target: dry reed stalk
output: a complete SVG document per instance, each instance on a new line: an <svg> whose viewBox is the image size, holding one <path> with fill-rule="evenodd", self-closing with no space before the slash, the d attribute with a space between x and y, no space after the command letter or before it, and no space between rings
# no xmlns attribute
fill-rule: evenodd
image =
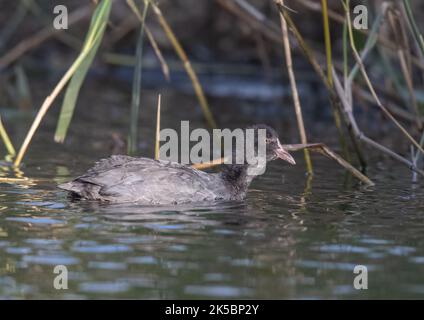
<svg viewBox="0 0 424 320"><path fill-rule="evenodd" d="M283 145L284 148L289 151L297 151L307 149L316 152L318 152L334 160L338 163L348 171L354 176L368 186L376 185L370 179L354 167L348 162L331 150L329 147L322 143L313 143L311 144L303 144Z"/></svg>
<svg viewBox="0 0 424 320"><path fill-rule="evenodd" d="M391 113L404 120L413 123L417 122L416 121L416 116L392 102L390 104L386 104L386 106L389 110ZM375 103L375 101L371 94L367 91L354 83L352 85L352 90L353 94L358 96L360 98L370 103ZM419 120L424 123L424 117L420 116Z"/></svg>
<svg viewBox="0 0 424 320"><path fill-rule="evenodd" d="M364 142L408 166L412 170L424 175L424 171L421 170L414 166L412 162L400 156L389 149L366 137L359 129L353 116L352 109L346 98L347 95L340 82L334 69L332 71L335 86L332 88L329 84L325 75L321 67L317 61L313 52L306 43L288 14L286 14L284 10L280 10L283 14L290 28L298 42L301 49L304 54L310 62L314 69L328 89L332 98L337 99L338 103L342 108L341 109L345 115L345 120L348 125L349 132L353 140L356 144L356 140Z"/></svg>
<svg viewBox="0 0 424 320"><path fill-rule="evenodd" d="M28 178L10 178L0 177L0 183L27 183L32 182L32 180Z"/></svg>
<svg viewBox="0 0 424 320"><path fill-rule="evenodd" d="M332 56L331 43L330 32L328 14L327 0L323 0L321 1L322 5L323 24L324 30L324 37L326 54L327 68L327 75L328 81L331 86L333 85L332 74L331 69L332 71Z"/></svg>
<svg viewBox="0 0 424 320"><path fill-rule="evenodd" d="M378 43L390 50L389 54L393 56L396 55L397 48L390 39L388 39L381 35L378 35L377 39ZM321 5L317 1L307 0L297 0L297 2L301 4L307 8L313 11L320 12L322 11ZM341 24L345 23L345 16L338 13L332 10L328 10L328 16L333 20ZM410 52L406 52L414 65L424 71L424 62L416 57L412 56ZM364 34L368 34L369 32L368 30L360 29L356 31Z"/></svg>
<svg viewBox="0 0 424 320"><path fill-rule="evenodd" d="M167 81L171 80L170 79L170 76L169 67L155 39L154 38L152 33L146 23L145 27L145 32L154 51L160 63L162 71ZM143 18L141 13L138 9L134 2L134 0L127 0L127 2L129 6L135 14L140 22L144 24ZM145 5L147 5L148 1L146 0L145 1Z"/></svg>
<svg viewBox="0 0 424 320"><path fill-rule="evenodd" d="M160 156L160 123L161 105L161 94L158 95L157 110L156 128L155 147L155 160L159 160Z"/></svg>
<svg viewBox="0 0 424 320"><path fill-rule="evenodd" d="M327 76L328 82L331 87L333 86L332 72L331 71L333 66L332 51L329 21L327 0L321 0L322 7L323 25L324 31L325 49L326 53L327 69ZM335 124L339 134L339 141L344 153L345 157L350 161L350 155L347 144L344 137L342 126L341 118L339 110L334 103L331 103L333 116Z"/></svg>
<svg viewBox="0 0 424 320"><path fill-rule="evenodd" d="M409 0L403 0L402 13L408 23L411 32L415 40L415 45L417 49L420 60L424 62L424 38L420 31L419 32L418 26L413 14L411 6ZM417 150L415 155L413 158L413 162L416 166L420 162L422 157L422 153ZM424 145L424 130L421 135L420 145ZM411 145L411 151L413 148ZM413 177L413 179L415 178L417 177Z"/></svg>
<svg viewBox="0 0 424 320"><path fill-rule="evenodd" d="M351 164L335 153L328 147L322 143L310 143L308 144L299 144L283 145L283 148L289 151L295 152L307 149L324 155L331 159L335 160L338 163L355 177L366 185L371 186L376 185L371 180L351 165ZM192 167L200 170L209 168L223 164L226 158L218 158L220 159L215 159L209 162L197 164L193 164Z"/></svg>
<svg viewBox="0 0 424 320"><path fill-rule="evenodd" d="M156 16L161 26L183 64L186 71L192 83L193 87L206 120L211 128L216 128L217 126L216 122L211 112L205 95L203 89L187 55L165 18L160 9L152 0L148 0L151 5Z"/></svg>
<svg viewBox="0 0 424 320"><path fill-rule="evenodd" d="M286 62L292 93L293 100L301 141L303 144L307 144L306 130L305 130L302 112L299 96L297 88L295 76L293 67L290 44L288 33L287 24L282 14L280 12L280 19L281 27L283 38L283 42ZM312 162L309 153L307 149L304 149L304 154L307 170L309 174L313 174ZM284 0L275 0L276 3L284 6Z"/></svg>
<svg viewBox="0 0 424 320"><path fill-rule="evenodd" d="M340 81L333 67L333 77L336 91L343 106L343 109L345 116L346 121L348 122L354 133L357 139L382 152L388 155L394 159L404 164L414 171L424 176L424 172L415 166L414 163L399 155L388 148L376 142L369 138L360 130L352 111L352 105L348 102L347 98L347 94L344 90Z"/></svg>
<svg viewBox="0 0 424 320"><path fill-rule="evenodd" d="M362 75L370 92L375 100L377 105L383 112L395 125L410 141L420 152L424 153L424 149L422 147L407 131L393 116L381 102L375 91L373 86L369 78L355 44L353 35L352 24L349 6L350 0L346 0L343 3L345 10L347 20L350 43L353 53L355 59L358 65Z"/></svg>
<svg viewBox="0 0 424 320"><path fill-rule="evenodd" d="M222 157L222 158L211 160L213 161L208 162L193 164L192 167L196 169L201 170L213 167L219 165L223 164L226 160L227 158Z"/></svg>
<svg viewBox="0 0 424 320"><path fill-rule="evenodd" d="M251 7L249 11L243 11L247 5L247 2L243 0L238 0L236 3L231 0L217 0L220 5L225 9L232 13L242 20L254 30L258 31L262 34L268 39L281 44L282 41L281 36L281 27L274 23L265 19L269 19L265 15L254 7L249 5ZM339 63L333 61L333 65L339 70L342 70L343 66ZM318 52L314 54L321 59L326 60L325 56ZM246 3L243 7L237 6L237 3L242 1ZM279 6L279 9L287 9L287 7ZM290 24L287 20L290 29L291 28ZM257 27L257 25L261 25L261 28ZM266 20L266 23L262 22Z"/></svg>
<svg viewBox="0 0 424 320"><path fill-rule="evenodd" d="M245 1L221 0L217 0L218 3L222 8L235 15L243 21L248 25L254 30L259 32L264 35L264 37L274 42L281 42L281 37L280 28L275 24L269 21L269 19L261 12L251 5Z"/></svg>
<svg viewBox="0 0 424 320"><path fill-rule="evenodd" d="M77 69L87 56L90 52L90 50L83 50L81 53L64 75L49 96L47 96L37 114L22 144L14 163L15 166L19 166L36 131L45 115L52 104L56 98L68 82L72 77ZM93 41L94 43L103 32L98 32ZM103 29L107 26L104 24L98 29Z"/></svg>
<svg viewBox="0 0 424 320"><path fill-rule="evenodd" d="M402 22L398 14L395 13L393 9L388 10L388 19L393 32L395 38L395 42L398 47L397 52L400 63L401 69L407 88L410 98L411 107L411 111L416 114L416 122L418 129L422 128L422 124L419 117L419 110L415 93L411 68L410 59L408 59L408 55L406 53L410 51L406 34L405 27ZM400 28L401 32L397 32Z"/></svg>
<svg viewBox="0 0 424 320"><path fill-rule="evenodd" d="M330 103L334 105L333 107L339 110L343 110L341 104L337 94L335 91L334 86L331 86L326 75L317 60L315 52L311 49L302 36L288 13L287 13L282 6L278 6L280 13L282 13L290 29L297 41L301 51L307 59L321 80L328 90L330 94ZM353 145L359 161L362 167L366 167L366 162L359 144L356 138L356 136L351 127L348 124L347 128L348 128L349 135Z"/></svg>

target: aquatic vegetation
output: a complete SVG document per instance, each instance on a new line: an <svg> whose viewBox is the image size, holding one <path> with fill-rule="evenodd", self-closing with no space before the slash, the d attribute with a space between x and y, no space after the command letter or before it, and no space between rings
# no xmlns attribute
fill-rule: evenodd
<svg viewBox="0 0 424 320"><path fill-rule="evenodd" d="M15 149L3 124L0 115L0 135L8 152L8 155L13 157L15 154Z"/></svg>
<svg viewBox="0 0 424 320"><path fill-rule="evenodd" d="M331 84L333 78L325 77L324 72L317 61L315 52L307 45L295 24L288 14L287 9L280 5L278 8L290 26L304 53L325 85L330 90L331 98L340 100L336 105L344 107L341 110L346 114L345 121L351 133L352 138L364 142L370 146L389 155L393 158L405 164L415 172L423 175L423 171L418 168L413 162L399 155L388 148L366 137L360 130L356 122L353 112L353 102L346 99L347 95L344 90L333 67L332 69L333 77L336 81L336 85ZM400 123L382 103L378 96L370 79L365 69L363 62L364 57L361 57L356 47L353 32L352 22L350 14L350 1L348 0L342 2L345 12L345 20L349 37L349 41L356 64L354 68L358 68L362 75L375 103L382 111L417 149L420 153L424 151L422 147ZM346 62L345 64L345 74L346 72ZM351 91L352 89L344 85ZM364 50L365 54L368 51Z"/></svg>
<svg viewBox="0 0 424 320"><path fill-rule="evenodd" d="M87 54L81 63L76 69L67 87L60 114L54 139L58 142L63 142L66 136L67 131L71 121L80 89L100 45L103 37L106 25L109 19L112 3L109 1L103 0L98 6L93 15L89 29L82 50L88 52Z"/></svg>
<svg viewBox="0 0 424 320"><path fill-rule="evenodd" d="M80 54L56 86L50 95L45 99L43 104L40 108L20 148L14 163L15 166L19 166L34 135L44 116L56 98L69 81L71 81L65 98L55 137L57 141L63 141L68 126L74 109L78 92L84 78L96 52L106 27L107 17L110 11L111 1L103 0L94 13L87 38L86 42Z"/></svg>
<svg viewBox="0 0 424 320"><path fill-rule="evenodd" d="M149 2L145 1L144 9L142 14L140 14L134 2L132 1L127 1L131 7L140 17L140 22L141 24L139 34L137 39L136 52L135 56L136 62L134 69L133 82L132 92L131 109L130 131L128 139L128 154L133 155L136 153L137 148L138 126L140 103L141 80L142 72L143 44L145 25L145 21L148 9Z"/></svg>

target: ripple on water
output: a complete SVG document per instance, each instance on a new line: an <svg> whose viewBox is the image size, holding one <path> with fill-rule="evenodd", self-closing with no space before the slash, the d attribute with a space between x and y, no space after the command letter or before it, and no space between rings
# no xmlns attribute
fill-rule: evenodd
<svg viewBox="0 0 424 320"><path fill-rule="evenodd" d="M63 242L63 240L53 239L33 238L29 238L24 240L25 242L33 245L42 247L54 245L52 246L58 246L62 244Z"/></svg>
<svg viewBox="0 0 424 320"><path fill-rule="evenodd" d="M330 245L322 245L316 248L316 250L323 252L336 253L355 253L366 254L371 252L372 251L368 248L350 245L348 244L332 244Z"/></svg>
<svg viewBox="0 0 424 320"><path fill-rule="evenodd" d="M85 245L77 245L79 244L72 246L72 251L82 253L112 253L127 252L133 250L128 246L120 244L109 244L101 245L97 244Z"/></svg>
<svg viewBox="0 0 424 320"><path fill-rule="evenodd" d="M47 255L43 256L24 256L22 261L33 264L52 265L74 265L79 264L80 260L74 257L66 256L52 255L48 256Z"/></svg>
<svg viewBox="0 0 424 320"><path fill-rule="evenodd" d="M410 260L411 261L418 264L424 264L424 256L418 256L416 257L411 257Z"/></svg>
<svg viewBox="0 0 424 320"><path fill-rule="evenodd" d="M6 247L6 252L10 254L23 255L24 255L28 254L32 252L32 249L28 247L8 247L7 249Z"/></svg>
<svg viewBox="0 0 424 320"><path fill-rule="evenodd" d="M11 244L10 243L9 241L0 241L0 248L7 247Z"/></svg>
<svg viewBox="0 0 424 320"><path fill-rule="evenodd" d="M320 261L302 260L304 261L300 261L296 262L296 265L307 268L317 269L332 270L338 270L349 271L351 272L357 265L357 263L334 262L328 261ZM377 268L376 267L372 265L367 265L367 267L369 271L374 270Z"/></svg>
<svg viewBox="0 0 424 320"><path fill-rule="evenodd" d="M389 247L388 251L391 255L400 256L406 256L416 251L416 249L411 247L405 246L394 246L390 248Z"/></svg>
<svg viewBox="0 0 424 320"><path fill-rule="evenodd" d="M36 291L36 290L33 286L26 284L21 284L17 282L14 278L6 276L7 277L0 277L0 299L8 299L12 297L16 297L17 296L22 297L23 294L30 294Z"/></svg>
<svg viewBox="0 0 424 320"><path fill-rule="evenodd" d="M189 285L184 288L184 293L190 295L203 296L225 298L246 297L252 294L253 292L250 288L239 287L220 285Z"/></svg>
<svg viewBox="0 0 424 320"><path fill-rule="evenodd" d="M208 273L204 275L204 280L206 281L217 282L228 281L230 278L230 276L225 274L219 273Z"/></svg>
<svg viewBox="0 0 424 320"><path fill-rule="evenodd" d="M64 208L67 206L63 203L59 202L53 202L35 201L19 201L15 203L28 206L45 207L52 209L59 209Z"/></svg>
<svg viewBox="0 0 424 320"><path fill-rule="evenodd" d="M91 261L88 263L88 267L91 268L95 269L114 270L125 270L127 267L126 263L117 262L105 261Z"/></svg>
<svg viewBox="0 0 424 320"><path fill-rule="evenodd" d="M365 238L364 239L360 239L359 241L366 244L377 245L388 245L392 243L393 243L393 241L385 239L366 238Z"/></svg>
<svg viewBox="0 0 424 320"><path fill-rule="evenodd" d="M144 223L146 224L142 224L147 228L159 231L178 230L183 230L185 229L185 225L181 224L173 224L155 223Z"/></svg>
<svg viewBox="0 0 424 320"><path fill-rule="evenodd" d="M346 285L338 285L333 288L332 292L336 295L346 295L354 293L356 291L358 291L350 284Z"/></svg>
<svg viewBox="0 0 424 320"><path fill-rule="evenodd" d="M9 221L21 222L34 224L47 225L63 225L67 223L66 221L55 219L50 218L34 217L7 217L6 220Z"/></svg>
<svg viewBox="0 0 424 320"><path fill-rule="evenodd" d="M35 238L25 239L24 242L27 246L28 245L33 248L39 249L58 250L62 249L62 246L64 241L63 240L53 239L45 239L41 238L37 239Z"/></svg>
<svg viewBox="0 0 424 320"><path fill-rule="evenodd" d="M104 282L89 282L83 283L79 285L79 290L83 292L90 293L96 293L109 294L120 293L128 291L130 287L128 283L124 282L110 282L106 281Z"/></svg>
<svg viewBox="0 0 424 320"><path fill-rule="evenodd" d="M127 259L127 262L133 264L152 265L157 263L157 259L151 256L138 256L136 257L131 257Z"/></svg>

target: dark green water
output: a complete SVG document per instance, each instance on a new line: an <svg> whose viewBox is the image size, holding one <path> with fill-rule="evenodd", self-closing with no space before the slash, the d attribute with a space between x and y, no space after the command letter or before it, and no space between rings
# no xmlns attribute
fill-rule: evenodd
<svg viewBox="0 0 424 320"><path fill-rule="evenodd" d="M268 166L266 174L255 180L245 202L166 208L148 208L131 205L105 205L83 202L69 202L64 193L56 188L56 184L82 173L97 159L110 153L110 131L115 130L125 133L127 115L113 109L102 110L104 101L124 104L122 100L112 101L107 95L98 101L97 112L78 115L69 135L67 144L59 146L52 142L54 120L42 128L31 148L23 172L32 181L24 184L0 184L0 298L225 298L315 299L320 298L424 298L424 194L422 184L412 185L409 171L389 161L379 161L369 173L377 187L362 190L353 179L347 182L343 170L329 160L314 155L315 175L308 183L300 153L296 155L297 166L291 167L275 162ZM69 289L57 290L52 286L56 275L52 271L56 265L66 265L69 272ZM355 265L365 265L368 269L368 290L356 290L353 286ZM148 108L150 121L143 114L141 136L152 138L154 130L143 122L154 124L154 100ZM147 141L141 141L141 150L152 152ZM187 111L185 119L199 118ZM163 127L167 126L167 117L165 112ZM12 176L3 169L2 175Z"/></svg>

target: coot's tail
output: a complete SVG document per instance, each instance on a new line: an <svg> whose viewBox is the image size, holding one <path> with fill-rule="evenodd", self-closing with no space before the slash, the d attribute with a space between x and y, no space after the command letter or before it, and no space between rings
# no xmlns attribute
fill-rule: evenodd
<svg viewBox="0 0 424 320"><path fill-rule="evenodd" d="M60 184L59 183L58 188L69 192L69 196L72 198L74 198L79 199L84 197L84 184L78 181L74 180L66 183Z"/></svg>
<svg viewBox="0 0 424 320"><path fill-rule="evenodd" d="M77 179L74 180L63 184L58 185L58 188L69 192L69 195L74 198L82 198L91 200L95 200L100 199L99 191L102 188L98 185L87 182Z"/></svg>
<svg viewBox="0 0 424 320"><path fill-rule="evenodd" d="M77 183L76 185L75 181L69 181L71 182L62 183L64 184L59 184L58 187L59 188L66 191L79 193L81 189L79 189L81 188L77 185L81 183Z"/></svg>

